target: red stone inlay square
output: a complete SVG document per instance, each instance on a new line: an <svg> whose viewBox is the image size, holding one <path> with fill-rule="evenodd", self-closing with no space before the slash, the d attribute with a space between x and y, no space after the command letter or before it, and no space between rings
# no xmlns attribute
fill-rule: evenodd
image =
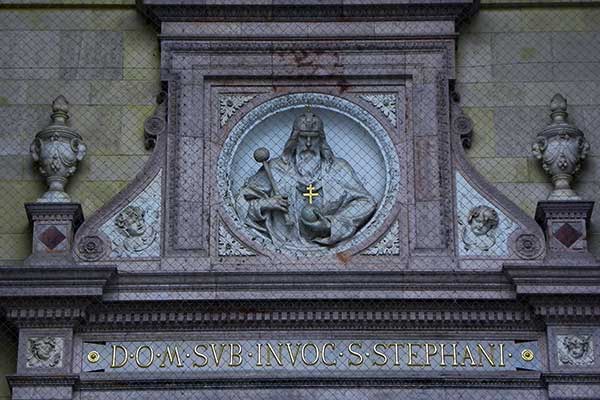
<svg viewBox="0 0 600 400"><path fill-rule="evenodd" d="M582 236L581 232L568 223L564 223L560 228L555 231L554 236L559 241L568 248L569 248Z"/></svg>
<svg viewBox="0 0 600 400"><path fill-rule="evenodd" d="M67 238L67 237L54 226L51 226L41 233L38 237L41 242L49 249L52 250Z"/></svg>

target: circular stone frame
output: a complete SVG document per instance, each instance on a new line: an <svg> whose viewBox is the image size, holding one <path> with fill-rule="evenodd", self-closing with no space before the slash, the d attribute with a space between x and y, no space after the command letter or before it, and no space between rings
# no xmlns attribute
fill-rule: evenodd
<svg viewBox="0 0 600 400"><path fill-rule="evenodd" d="M235 195L232 191L231 165L237 153L239 144L259 124L275 114L289 110L309 106L314 109L320 108L339 113L355 121L375 140L385 164L385 189L381 200L373 216L351 239L331 248L325 248L321 251L310 250L310 256L333 254L343 252L359 245L375 234L383 225L395 206L400 191L400 164L396 148L385 128L371 113L358 105L344 98L320 93L294 93L271 99L257 106L247 113L231 130L224 143L217 161L217 170L216 175L218 196L223 199L222 209L229 218L236 233L244 239L245 244L251 243L258 252L264 253L263 249L254 246L259 245L270 253L299 257L305 256L308 252L295 249L278 248L267 238L253 232L238 217L235 206Z"/></svg>

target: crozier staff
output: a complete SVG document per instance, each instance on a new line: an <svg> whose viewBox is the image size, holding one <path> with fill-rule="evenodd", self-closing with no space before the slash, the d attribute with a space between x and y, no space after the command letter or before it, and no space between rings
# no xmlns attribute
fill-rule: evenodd
<svg viewBox="0 0 600 400"><path fill-rule="evenodd" d="M295 118L291 135L285 145L281 156L267 162L264 156L269 153L267 149L261 148L257 150L258 158L263 165L242 187L238 196L236 205L238 214L245 223L260 234L272 240L274 244L293 248L330 247L350 238L369 220L376 208L376 202L357 177L355 172L347 161L336 157L327 142L322 120L309 110Z"/></svg>

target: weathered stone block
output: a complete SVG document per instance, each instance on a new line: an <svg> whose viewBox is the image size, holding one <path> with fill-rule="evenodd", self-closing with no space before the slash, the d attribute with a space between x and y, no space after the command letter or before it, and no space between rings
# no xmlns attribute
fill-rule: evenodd
<svg viewBox="0 0 600 400"><path fill-rule="evenodd" d="M158 41L154 32L150 30L142 31L127 31L122 33L123 47L124 52L123 57L123 68L158 69L160 64Z"/></svg>
<svg viewBox="0 0 600 400"><path fill-rule="evenodd" d="M457 69L467 66L480 66L487 65L492 63L492 34L468 34L460 37L458 41L457 60Z"/></svg>
<svg viewBox="0 0 600 400"><path fill-rule="evenodd" d="M136 174L140 172L147 159L147 156L90 156L88 163L81 163L87 167L82 168L80 174L85 176L87 180L94 181L128 181L134 178Z"/></svg>
<svg viewBox="0 0 600 400"><path fill-rule="evenodd" d="M62 31L60 38L60 57L61 79L121 79L123 63L123 36L122 32L98 31Z"/></svg>
<svg viewBox="0 0 600 400"><path fill-rule="evenodd" d="M91 103L109 105L151 105L155 103L155 97L158 92L160 87L159 82L131 81L91 81Z"/></svg>
<svg viewBox="0 0 600 400"><path fill-rule="evenodd" d="M31 238L29 233L24 233L22 234L0 234L0 252L2 260L21 260L27 257L31 252ZM7 347L3 345L3 349L7 349ZM2 359L4 362L4 357Z"/></svg>
<svg viewBox="0 0 600 400"><path fill-rule="evenodd" d="M417 202L415 206L415 216L417 229L416 238L417 248L422 249L439 249L444 247L446 242L443 232L443 228L441 224L442 218L442 206L440 201L432 201L430 202Z"/></svg>
<svg viewBox="0 0 600 400"><path fill-rule="evenodd" d="M0 67L5 68L55 68L59 66L59 48L60 36L57 31L48 31L37 30L33 31L3 31L0 37L0 49L2 49L0 60Z"/></svg>
<svg viewBox="0 0 600 400"><path fill-rule="evenodd" d="M548 183L498 183L494 185L506 196L524 211L532 217L535 213L537 202L547 198L552 189L552 185Z"/></svg>
<svg viewBox="0 0 600 400"><path fill-rule="evenodd" d="M493 62L498 64L505 63L519 63L542 62L548 62L552 60L552 36L548 33L513 33L509 34L499 33L493 36L492 47Z"/></svg>
<svg viewBox="0 0 600 400"><path fill-rule="evenodd" d="M494 114L495 110L490 108L463 108L463 112L470 118L473 124L473 133L474 133L471 146L467 153L468 157L496 157L495 143L496 139L494 124Z"/></svg>
<svg viewBox="0 0 600 400"><path fill-rule="evenodd" d="M67 189L72 198L80 202L81 202L84 214L88 216L93 214L94 212L107 203L121 190L127 185L128 181L86 181L78 179L79 175L75 175L73 180Z"/></svg>
<svg viewBox="0 0 600 400"><path fill-rule="evenodd" d="M596 32L557 32L552 34L552 38L554 58L558 61L575 62L600 61L600 54L598 51L598 42L600 39L600 33Z"/></svg>
<svg viewBox="0 0 600 400"><path fill-rule="evenodd" d="M49 105L58 95L62 95L66 97L70 104L88 104L90 101L90 83L87 81L64 81L66 80L48 81L42 80L40 81L27 81L26 86L26 104L30 104Z"/></svg>
<svg viewBox="0 0 600 400"><path fill-rule="evenodd" d="M456 72L458 82L467 83L488 82L492 82L492 65L482 65L484 66L463 67L459 67Z"/></svg>
<svg viewBox="0 0 600 400"><path fill-rule="evenodd" d="M529 63L525 64L496 64L492 66L492 73L493 81L499 82L503 81L514 82L547 82L553 80L554 64L548 63Z"/></svg>
<svg viewBox="0 0 600 400"><path fill-rule="evenodd" d="M0 181L0 186L4 193L9 193L11 195L3 196L0 205L0 233L7 234L15 234L26 233L29 227L26 215L22 203L34 201L44 192L45 187L42 181Z"/></svg>
<svg viewBox="0 0 600 400"><path fill-rule="evenodd" d="M130 8L98 9L88 8L84 9L38 8L25 8L4 10L0 15L0 30L99 30L139 30L150 29L143 17L132 7ZM82 1L72 0L72 4L82 5ZM13 4L23 3L19 0Z"/></svg>
<svg viewBox="0 0 600 400"><path fill-rule="evenodd" d="M144 121L153 114L155 106L128 106L123 111L121 115L119 142L119 154L148 154L144 147Z"/></svg>
<svg viewBox="0 0 600 400"><path fill-rule="evenodd" d="M474 166L485 178L491 182L528 182L527 158L471 158L471 161Z"/></svg>

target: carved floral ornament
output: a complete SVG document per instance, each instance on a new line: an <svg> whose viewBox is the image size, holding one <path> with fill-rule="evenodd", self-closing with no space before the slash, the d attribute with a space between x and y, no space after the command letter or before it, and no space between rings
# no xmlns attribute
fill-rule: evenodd
<svg viewBox="0 0 600 400"><path fill-rule="evenodd" d="M68 102L62 94L56 98L52 104L52 123L37 134L30 147L30 152L33 160L39 164L39 171L46 178L49 188L37 202L71 202L70 198L64 190L68 178L76 172L78 162L86 156L86 147L77 131L69 127L67 123L68 117Z"/></svg>
<svg viewBox="0 0 600 400"><path fill-rule="evenodd" d="M553 190L550 194L548 200L580 200L579 196L571 189L571 184L575 174L580 170L582 162L586 157L590 147L582 132L573 125L567 122L567 100L559 94L555 94L550 103L552 122L543 130L538 135L532 147L533 155L542 161L542 167L551 177L553 185Z"/></svg>

